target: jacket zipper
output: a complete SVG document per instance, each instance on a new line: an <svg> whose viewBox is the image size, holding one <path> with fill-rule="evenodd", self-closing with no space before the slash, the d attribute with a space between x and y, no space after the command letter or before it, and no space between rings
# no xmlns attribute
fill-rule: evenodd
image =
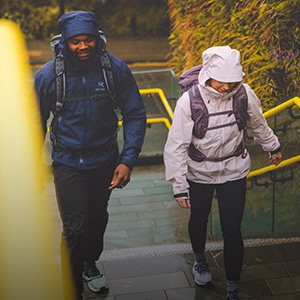
<svg viewBox="0 0 300 300"><path fill-rule="evenodd" d="M86 144L87 140L87 101L83 101L83 112L84 124L83 141L83 148ZM87 95L86 94L86 79L83 75L82 78L83 92L83 96ZM84 162L83 156L81 153L80 158L80 167L82 167Z"/></svg>

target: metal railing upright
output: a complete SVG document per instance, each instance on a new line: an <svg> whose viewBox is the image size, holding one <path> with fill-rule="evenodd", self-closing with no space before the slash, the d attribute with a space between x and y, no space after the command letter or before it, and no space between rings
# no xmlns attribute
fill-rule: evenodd
<svg viewBox="0 0 300 300"><path fill-rule="evenodd" d="M141 89L139 90L141 95L156 94L158 94L160 99L170 118L170 120L168 119L169 118L161 117L147 118L147 124L156 123L164 123L168 130L169 130L171 126L171 122L169 122L173 120L173 111L162 89L158 88L155 88L151 89ZM119 121L119 126L122 126L122 121Z"/></svg>

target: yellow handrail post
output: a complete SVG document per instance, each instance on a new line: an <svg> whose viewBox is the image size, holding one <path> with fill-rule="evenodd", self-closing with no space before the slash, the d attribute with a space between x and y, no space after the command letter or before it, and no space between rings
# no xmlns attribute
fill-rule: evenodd
<svg viewBox="0 0 300 300"><path fill-rule="evenodd" d="M62 300L62 293L59 264L53 259L58 257L53 244L54 240L55 228L49 215L53 210L50 205L51 201L46 196L46 192L42 193L39 183L45 172L41 162L42 136L40 129L38 109L36 100L32 95L33 88L30 83L30 77L26 47L21 31L13 22L6 20L0 20L0 32L3 43L0 44L0 64L1 68L0 77L0 160L1 169L0 178L0 234L1 238L0 249L1 256L0 271L0 299L9 300L29 299L34 300Z"/></svg>
<svg viewBox="0 0 300 300"><path fill-rule="evenodd" d="M140 90L140 94L150 94L155 93L159 94L161 100L169 115L171 120L173 120L173 111L169 103L166 98L165 94L163 93L162 89L156 88L152 89L142 89Z"/></svg>
<svg viewBox="0 0 300 300"><path fill-rule="evenodd" d="M152 88L154 89L140 89L139 91L141 95L158 93L159 96L162 102L162 103L166 110L172 122L173 118L173 111L162 89L156 88ZM168 130L170 130L171 125L170 120L164 117L159 117L157 118L147 118L147 124L156 123L164 123ZM122 121L118 121L118 126L122 126Z"/></svg>

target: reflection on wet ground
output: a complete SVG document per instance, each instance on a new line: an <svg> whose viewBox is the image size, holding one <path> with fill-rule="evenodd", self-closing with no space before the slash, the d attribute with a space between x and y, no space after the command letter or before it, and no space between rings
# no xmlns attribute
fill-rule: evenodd
<svg viewBox="0 0 300 300"><path fill-rule="evenodd" d="M109 209L110 219L105 239L106 249L146 246L188 242L187 229L187 223L189 214L188 210L181 209L173 199L172 190L170 183L165 181L163 165L155 165L153 166L138 166L134 168L131 181L124 190L114 190L109 203Z"/></svg>

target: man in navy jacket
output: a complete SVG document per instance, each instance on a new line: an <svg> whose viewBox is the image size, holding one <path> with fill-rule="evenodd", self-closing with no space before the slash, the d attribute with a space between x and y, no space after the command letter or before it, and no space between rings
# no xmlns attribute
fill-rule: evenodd
<svg viewBox="0 0 300 300"><path fill-rule="evenodd" d="M100 59L100 55L105 45L99 34L99 25L94 13L81 11L73 11L60 16L59 24L62 36L59 46L64 58L66 82L66 98L60 111L56 111L55 61L51 61L42 66L35 76L35 85L39 102L43 128L46 133L46 123L52 111L54 117L51 124L52 155L55 186L61 216L63 223L62 248L62 258L67 252L70 258L71 268L76 289L76 299L82 299L83 287L82 277L86 280L90 289L95 292L99 292L108 288L107 280L104 275L100 273L95 264L103 250L103 237L108 220L107 205L111 191L115 188L122 188L129 182L131 171L141 150L146 128L146 116L144 106L135 81L129 69L125 63L113 56L109 55L115 87L116 103L123 117L124 146L119 155L116 137L118 125L118 118L115 112L113 101L107 94L107 88ZM62 259L62 272L66 272L65 263ZM65 290L65 298L70 298ZM99 94L106 95L99 98Z"/></svg>

